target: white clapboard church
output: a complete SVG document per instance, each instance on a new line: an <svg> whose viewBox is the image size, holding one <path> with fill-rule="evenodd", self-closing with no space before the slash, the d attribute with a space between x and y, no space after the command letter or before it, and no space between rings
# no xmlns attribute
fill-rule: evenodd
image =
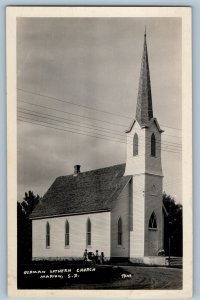
<svg viewBox="0 0 200 300"><path fill-rule="evenodd" d="M145 33L136 111L135 118L126 132L127 140L127 154L126 163L85 172L81 172L79 165L75 166L73 175L57 177L31 215L32 223L32 260L45 259L49 260L56 259L78 259L82 256L85 249L93 252L97 250L104 253L105 259L116 258L127 258L132 261L156 263L161 263L162 257L158 256L159 249L163 249L163 237L164 233L163 222L164 214L162 202L163 175L161 161L161 130L157 120L153 115L151 88L146 38Z"/></svg>

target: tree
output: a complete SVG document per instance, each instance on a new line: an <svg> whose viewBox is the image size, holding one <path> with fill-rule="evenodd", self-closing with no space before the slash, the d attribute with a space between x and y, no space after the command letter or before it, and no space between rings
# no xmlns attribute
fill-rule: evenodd
<svg viewBox="0 0 200 300"><path fill-rule="evenodd" d="M25 193L25 197L24 197L22 202L17 202L17 248L18 262L21 263L26 263L30 261L32 256L32 224L29 218L29 217L31 213L38 203L39 203L40 199L39 195L35 196L33 192L29 191L28 193Z"/></svg>
<svg viewBox="0 0 200 300"><path fill-rule="evenodd" d="M164 193L163 196L163 203L166 209L168 215L165 217L164 222L164 247L166 255L169 255L169 248L170 250L170 255L175 256L182 256L183 252L183 244L182 246L183 240L182 219L182 208L183 210L182 204L176 204L176 203L173 197Z"/></svg>

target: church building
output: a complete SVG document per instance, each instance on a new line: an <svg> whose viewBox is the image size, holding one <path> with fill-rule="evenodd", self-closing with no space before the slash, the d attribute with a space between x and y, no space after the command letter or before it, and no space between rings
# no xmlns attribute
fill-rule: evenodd
<svg viewBox="0 0 200 300"><path fill-rule="evenodd" d="M85 249L92 252L98 251L104 253L105 259L118 258L126 258L131 261L158 264L164 263L164 258L157 255L163 247L164 232L163 223L164 213L162 204L163 178L161 159L161 135L162 131L153 112L150 76L146 37L145 32L136 111L135 118L126 132L127 140L126 163L85 172L81 172L80 164L75 166L73 175L57 177L31 215L32 223L32 260L81 259Z"/></svg>

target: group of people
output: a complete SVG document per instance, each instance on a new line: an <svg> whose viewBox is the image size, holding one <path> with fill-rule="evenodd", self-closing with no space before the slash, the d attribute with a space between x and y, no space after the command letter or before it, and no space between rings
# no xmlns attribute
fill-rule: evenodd
<svg viewBox="0 0 200 300"><path fill-rule="evenodd" d="M87 262L90 261L94 264L103 264L104 260L104 254L105 253L101 252L100 256L98 251L97 249L95 254L92 252L88 252L86 248L83 255L83 263L85 264L89 263Z"/></svg>

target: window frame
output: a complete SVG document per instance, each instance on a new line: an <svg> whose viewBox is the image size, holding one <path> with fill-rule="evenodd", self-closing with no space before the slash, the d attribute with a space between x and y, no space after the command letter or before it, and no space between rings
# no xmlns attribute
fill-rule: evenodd
<svg viewBox="0 0 200 300"><path fill-rule="evenodd" d="M117 227L117 244L118 246L122 246L123 244L123 224L121 216L118 218Z"/></svg>
<svg viewBox="0 0 200 300"><path fill-rule="evenodd" d="M151 136L151 155L152 157L156 157L156 137L154 131Z"/></svg>
<svg viewBox="0 0 200 300"><path fill-rule="evenodd" d="M65 222L65 246L67 249L70 245L70 227L69 222L67 219Z"/></svg>
<svg viewBox="0 0 200 300"><path fill-rule="evenodd" d="M46 248L50 248L50 225L48 221L46 223Z"/></svg>
<svg viewBox="0 0 200 300"><path fill-rule="evenodd" d="M148 224L148 229L151 230L158 230L157 220L155 212L153 211L150 216ZM155 228L154 226L155 223Z"/></svg>
<svg viewBox="0 0 200 300"><path fill-rule="evenodd" d="M135 133L133 137L133 156L138 156L139 154L139 140L138 135L135 131Z"/></svg>
<svg viewBox="0 0 200 300"><path fill-rule="evenodd" d="M90 218L88 218L86 224L86 245L87 247L91 247L92 243L92 226Z"/></svg>

